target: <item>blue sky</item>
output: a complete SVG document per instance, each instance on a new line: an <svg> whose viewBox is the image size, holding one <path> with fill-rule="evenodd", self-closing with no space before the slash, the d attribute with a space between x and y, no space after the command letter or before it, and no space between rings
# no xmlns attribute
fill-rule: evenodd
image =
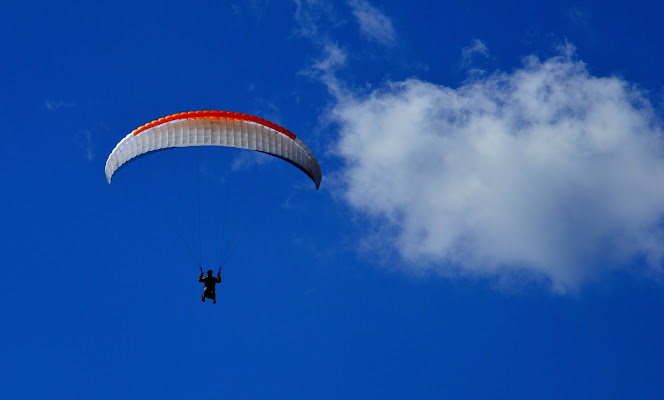
<svg viewBox="0 0 664 400"><path fill-rule="evenodd" d="M663 100L661 5L655 2L478 2L448 3L306 0L250 2L25 2L6 5L0 18L3 99L2 238L0 397L9 399L62 398L385 398L660 399L664 394L664 289L662 285L664 193ZM319 192L302 172L276 159L228 149L177 149L146 156L119 171L109 187L103 172L106 158L119 140L140 125L168 114L199 109L220 109L254 114L282 125L303 139L318 157L324 174ZM215 305L200 302L197 259L213 269L229 255Z"/></svg>

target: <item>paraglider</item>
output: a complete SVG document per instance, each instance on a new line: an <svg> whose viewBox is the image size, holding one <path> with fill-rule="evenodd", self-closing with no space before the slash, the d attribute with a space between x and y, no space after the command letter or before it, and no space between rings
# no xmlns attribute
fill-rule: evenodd
<svg viewBox="0 0 664 400"><path fill-rule="evenodd" d="M213 146L237 148L256 151L276 157L293 165L306 174L314 183L317 191L320 185L322 177L321 169L318 161L307 145L290 131L269 121L251 115L232 112L205 110L179 113L155 120L134 130L118 143L108 157L105 167L106 178L109 184L117 171L137 159L152 153L166 149L199 146ZM216 278L212 274L212 270L208 270L208 276L204 277L201 263L187 242L188 247L201 271L199 282L205 283L205 289L201 299L210 298L216 303L215 284L221 282L220 268ZM230 254L219 264L224 265ZM200 203L198 220L200 226ZM236 242L231 251L238 246Z"/></svg>
<svg viewBox="0 0 664 400"><path fill-rule="evenodd" d="M200 267L200 275L198 279L198 282L204 283L205 287L201 298L202 302L205 302L205 298L209 298L213 300L213 304L216 303L216 299L215 288L216 284L222 281L220 276L221 272L221 268L219 268L216 279L213 275L213 271L208 269L207 274L205 278L204 276L203 269Z"/></svg>

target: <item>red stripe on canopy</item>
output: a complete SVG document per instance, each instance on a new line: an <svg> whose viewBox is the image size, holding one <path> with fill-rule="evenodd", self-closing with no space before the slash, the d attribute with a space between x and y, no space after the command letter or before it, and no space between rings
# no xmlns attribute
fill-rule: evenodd
<svg viewBox="0 0 664 400"><path fill-rule="evenodd" d="M254 122L275 130L285 135L294 140L296 139L296 135L283 127L258 117L251 115L226 111L207 110L203 111L193 111L174 114L155 120L140 127L131 132L136 135L146 130L171 121L186 119L223 119Z"/></svg>

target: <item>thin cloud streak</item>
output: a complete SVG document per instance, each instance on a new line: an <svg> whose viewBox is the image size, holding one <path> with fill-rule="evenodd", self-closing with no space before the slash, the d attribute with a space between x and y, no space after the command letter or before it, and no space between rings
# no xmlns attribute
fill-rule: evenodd
<svg viewBox="0 0 664 400"><path fill-rule="evenodd" d="M489 53L488 48L485 43L478 39L474 39L470 45L462 49L462 58L461 62L463 66L472 66L473 61L476 57L480 56L484 58L489 58Z"/></svg>
<svg viewBox="0 0 664 400"><path fill-rule="evenodd" d="M320 0L294 0L296 7L294 18L297 24L296 33L315 42L322 40L325 35L324 33L328 25L337 23L331 4Z"/></svg>
<svg viewBox="0 0 664 400"><path fill-rule="evenodd" d="M58 111L64 109L70 109L76 106L75 105L75 104L71 102L67 102L62 100L56 100L48 99L44 102L44 106L50 111Z"/></svg>
<svg viewBox="0 0 664 400"><path fill-rule="evenodd" d="M350 0L348 3L352 10L353 15L355 16L360 27L360 30L364 36L370 40L376 41L384 45L392 44L395 40L395 32L391 20L380 11L374 7L366 0Z"/></svg>
<svg viewBox="0 0 664 400"><path fill-rule="evenodd" d="M85 130L80 132L75 137L75 141L80 149L84 151L85 157L88 161L93 161L95 158L94 148L92 138L91 132L89 130Z"/></svg>

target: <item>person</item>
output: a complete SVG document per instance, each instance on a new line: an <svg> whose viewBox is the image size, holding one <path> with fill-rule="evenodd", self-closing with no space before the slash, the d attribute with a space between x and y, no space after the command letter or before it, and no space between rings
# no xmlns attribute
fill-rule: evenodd
<svg viewBox="0 0 664 400"><path fill-rule="evenodd" d="M207 275L205 278L201 267L199 267L201 271L198 281L205 284L204 292L203 292L201 300L204 302L206 297L213 300L213 304L216 303L215 288L216 283L221 283L221 279L220 275L221 271L220 267L218 271L217 277L213 277L213 270L207 270Z"/></svg>

